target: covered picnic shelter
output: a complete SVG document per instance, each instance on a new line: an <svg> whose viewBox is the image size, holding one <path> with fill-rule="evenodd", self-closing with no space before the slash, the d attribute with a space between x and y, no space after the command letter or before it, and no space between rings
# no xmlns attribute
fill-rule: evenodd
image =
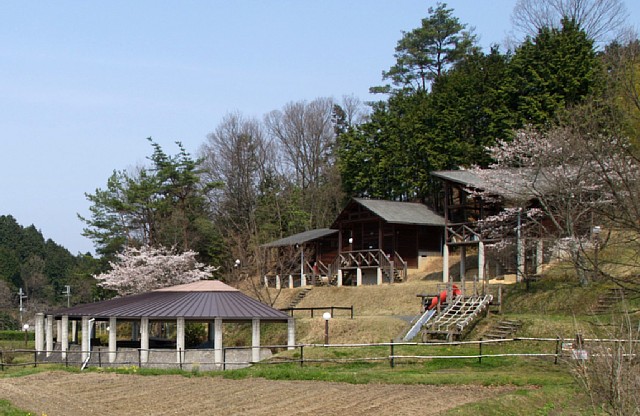
<svg viewBox="0 0 640 416"><path fill-rule="evenodd" d="M205 280L192 283L158 289L150 292L66 308L48 314L40 313L36 315L35 335L36 339L36 350L49 356L53 353L60 353L63 360L69 351L70 325L77 329L77 322L81 323L81 346L82 362L90 358L92 333L92 325L97 321L108 322L108 348L107 353L109 363L119 363L118 322L132 322L134 328L138 327L139 331L132 331L132 344L139 349L139 359L141 363L149 363L150 345L150 323L155 322L176 322L175 353L175 362L181 363L185 362L185 322L198 322L208 324L208 337L213 350L214 363L219 367L223 364L223 322L252 323L251 363L260 361L260 322L279 322L287 324L287 337L289 346L295 345L295 327L293 319L285 313L260 302L246 295L237 289L216 280ZM54 345L54 326L56 329L57 343ZM72 329L72 340L78 339Z"/></svg>

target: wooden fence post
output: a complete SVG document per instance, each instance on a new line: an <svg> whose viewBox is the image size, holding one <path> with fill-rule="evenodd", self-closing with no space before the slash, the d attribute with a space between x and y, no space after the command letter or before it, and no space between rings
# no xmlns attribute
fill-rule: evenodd
<svg viewBox="0 0 640 416"><path fill-rule="evenodd" d="M304 353L303 351L304 345L300 345L300 366L303 367L304 365Z"/></svg>
<svg viewBox="0 0 640 416"><path fill-rule="evenodd" d="M560 339L559 335L556 339L556 344L555 353L554 364L558 365L559 354L561 346L560 343Z"/></svg>
<svg viewBox="0 0 640 416"><path fill-rule="evenodd" d="M480 337L479 342L479 354L478 361L480 365L482 361L482 353L483 339L484 338Z"/></svg>
<svg viewBox="0 0 640 416"><path fill-rule="evenodd" d="M391 339L390 344L390 367L393 368L394 368L395 365L394 360L394 341L395 340Z"/></svg>

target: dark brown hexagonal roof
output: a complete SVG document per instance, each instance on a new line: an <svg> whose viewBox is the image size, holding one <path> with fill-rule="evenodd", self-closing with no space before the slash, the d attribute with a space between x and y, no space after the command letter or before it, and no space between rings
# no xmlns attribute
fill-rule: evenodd
<svg viewBox="0 0 640 416"><path fill-rule="evenodd" d="M290 318L287 314L260 302L244 294L238 290L219 281L213 280L208 280L164 288L141 294L111 299L104 301L80 305L69 308L58 310L52 313L57 320L66 315L71 319L79 319L86 316L98 320L105 320L111 317L115 317L119 319L139 319L143 317L147 317L152 320L174 319L181 317L193 321L210 321L217 318L221 318L226 321L248 321L254 319L259 319L263 321L272 321L285 322Z"/></svg>

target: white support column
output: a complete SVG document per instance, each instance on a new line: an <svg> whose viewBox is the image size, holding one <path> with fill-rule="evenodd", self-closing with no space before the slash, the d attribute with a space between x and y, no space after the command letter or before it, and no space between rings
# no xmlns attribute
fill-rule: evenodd
<svg viewBox="0 0 640 416"><path fill-rule="evenodd" d="M265 275L263 278L264 283L264 287L267 289L269 288L268 281L268 277Z"/></svg>
<svg viewBox="0 0 640 416"><path fill-rule="evenodd" d="M140 356L141 362L146 363L148 362L149 352L149 317L142 317L140 322L141 336L141 342L140 346L141 350L141 354Z"/></svg>
<svg viewBox="0 0 640 416"><path fill-rule="evenodd" d="M44 351L45 347L45 334L44 313L37 313L35 317L35 345L36 351L40 352Z"/></svg>
<svg viewBox="0 0 640 416"><path fill-rule="evenodd" d="M293 277L292 275L289 275L289 288L292 289L294 288L294 284Z"/></svg>
<svg viewBox="0 0 640 416"><path fill-rule="evenodd" d="M53 332L54 324L54 319L53 315L47 315L46 320L46 356L48 357L51 355L54 348L54 336Z"/></svg>
<svg viewBox="0 0 640 416"><path fill-rule="evenodd" d="M62 315L60 322L61 322L60 329L60 338L59 340L61 343L62 358L65 359L66 358L69 345L69 324L68 315Z"/></svg>
<svg viewBox="0 0 640 416"><path fill-rule="evenodd" d="M178 317L176 327L176 338L177 360L178 363L184 362L185 352L185 321L184 317Z"/></svg>
<svg viewBox="0 0 640 416"><path fill-rule="evenodd" d="M301 272L300 277L300 287L305 287L306 285L306 276L305 274Z"/></svg>
<svg viewBox="0 0 640 416"><path fill-rule="evenodd" d="M516 272L516 282L522 282L524 277L525 267L525 248L524 239L518 237L517 247Z"/></svg>
<svg viewBox="0 0 640 416"><path fill-rule="evenodd" d="M540 275L542 273L544 246L543 240L539 239L536 246L536 274Z"/></svg>
<svg viewBox="0 0 640 416"><path fill-rule="evenodd" d="M222 333L223 329L222 326L223 320L217 317L214 321L214 362L222 364L223 360L223 340Z"/></svg>
<svg viewBox="0 0 640 416"><path fill-rule="evenodd" d="M112 363L116 361L117 351L117 317L109 317L109 343L108 347L109 355L109 362Z"/></svg>
<svg viewBox="0 0 640 416"><path fill-rule="evenodd" d="M260 335L260 319L252 319L252 362L256 362L260 361L260 348L261 344Z"/></svg>
<svg viewBox="0 0 640 416"><path fill-rule="evenodd" d="M377 269L377 285L382 285L383 277L382 269L383 268L379 267ZM391 282L393 279L394 278L391 278Z"/></svg>
<svg viewBox="0 0 640 416"><path fill-rule="evenodd" d="M460 250L460 287L463 298L466 294L466 247L461 245Z"/></svg>
<svg viewBox="0 0 640 416"><path fill-rule="evenodd" d="M522 221L521 214L521 210L519 210L517 220L517 233L516 248L517 252L516 255L516 282L521 282L523 278L524 272L524 241L522 238L521 231Z"/></svg>
<svg viewBox="0 0 640 416"><path fill-rule="evenodd" d="M358 267L356 270L356 286L361 286L362 284L362 269Z"/></svg>
<svg viewBox="0 0 640 416"><path fill-rule="evenodd" d="M294 349L295 343L296 345L295 336L295 322L294 318L289 318L288 321L288 349L290 350Z"/></svg>
<svg viewBox="0 0 640 416"><path fill-rule="evenodd" d="M61 343L62 339L62 322L61 320L57 320L56 323L56 341L57 343Z"/></svg>
<svg viewBox="0 0 640 416"><path fill-rule="evenodd" d="M337 287L341 287L343 284L343 273L342 269L339 269L337 273L337 280L336 285Z"/></svg>
<svg viewBox="0 0 640 416"><path fill-rule="evenodd" d="M88 356L89 352L90 344L90 337L89 318L83 315L81 325L81 353L82 361L86 360Z"/></svg>
<svg viewBox="0 0 640 416"><path fill-rule="evenodd" d="M281 289L281 280L279 275L276 275L275 279L276 283L274 284L276 284L276 288L277 290Z"/></svg>
<svg viewBox="0 0 640 416"><path fill-rule="evenodd" d="M72 320L71 331L71 342L75 344L78 342L78 336L77 320L73 319L75 320Z"/></svg>
<svg viewBox="0 0 640 416"><path fill-rule="evenodd" d="M443 246L443 277L442 279L443 283L448 283L449 279L449 248L446 242Z"/></svg>

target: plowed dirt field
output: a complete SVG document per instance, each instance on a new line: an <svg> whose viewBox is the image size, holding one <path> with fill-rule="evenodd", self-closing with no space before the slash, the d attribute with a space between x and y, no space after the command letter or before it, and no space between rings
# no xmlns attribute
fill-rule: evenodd
<svg viewBox="0 0 640 416"><path fill-rule="evenodd" d="M18 407L38 415L56 416L115 415L339 415L395 415L434 414L467 403L481 400L510 391L512 387L453 386L441 387L414 385L388 385L378 384L356 385L343 383L300 381L273 381L262 379L228 380L220 377L203 377L122 375L110 373L85 373L45 372L24 377L0 379L0 398L8 400Z"/></svg>

